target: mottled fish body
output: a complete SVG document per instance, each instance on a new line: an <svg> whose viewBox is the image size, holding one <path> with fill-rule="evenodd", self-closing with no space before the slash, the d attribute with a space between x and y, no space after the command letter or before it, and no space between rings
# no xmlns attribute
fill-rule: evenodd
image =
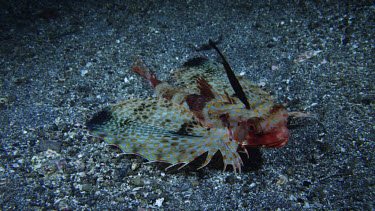
<svg viewBox="0 0 375 211"><path fill-rule="evenodd" d="M196 66L176 70L174 76L177 84L184 88L172 86L157 79L140 59L136 57L136 65L133 70L148 80L154 88L157 98L143 99L133 99L110 106L95 114L86 124L92 135L100 137L110 144L118 146L126 153L138 154L151 161L164 161L175 165L182 163L187 164L201 155L207 152L207 157L201 168L207 165L217 151L221 152L225 168L228 164L233 166L235 171L241 171L242 161L237 150L240 145L247 153L245 146L260 147L280 147L285 145L289 136L289 132L286 126L288 116L296 116L305 117L310 115L298 112L287 112L283 105L274 102L272 96L254 84L240 76L236 76L231 69L227 69L229 65L224 58L224 66L209 60L202 62ZM237 80L232 83L233 77ZM238 87L242 88L242 94Z"/></svg>

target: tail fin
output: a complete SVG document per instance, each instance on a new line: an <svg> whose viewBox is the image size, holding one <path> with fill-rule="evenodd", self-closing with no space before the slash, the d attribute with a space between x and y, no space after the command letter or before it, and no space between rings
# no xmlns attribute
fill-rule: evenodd
<svg viewBox="0 0 375 211"><path fill-rule="evenodd" d="M136 66L131 69L136 72L143 77L148 80L151 84L154 89L158 84L162 83L162 81L158 80L148 69L146 65L142 62L138 56L134 59L136 63Z"/></svg>

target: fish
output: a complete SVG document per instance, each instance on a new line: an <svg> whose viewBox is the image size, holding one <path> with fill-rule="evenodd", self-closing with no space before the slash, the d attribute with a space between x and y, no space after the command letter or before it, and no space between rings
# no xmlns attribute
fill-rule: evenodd
<svg viewBox="0 0 375 211"><path fill-rule="evenodd" d="M165 162L171 164L167 169L180 164L179 170L206 152L205 161L197 170L206 166L212 159L215 153L219 151L223 156L224 172L228 165L232 166L235 173L240 172L243 162L239 153L243 152L249 157L246 147L256 147L275 148L285 146L290 135L287 125L288 116L307 117L311 115L301 112L288 112L283 104L274 102L273 96L242 76L236 75L215 43L209 40L209 44L221 57L222 63L207 59L196 59L191 63L174 71L175 86L169 84L159 80L139 57L135 57L135 65L132 70L147 80L153 88L157 97L144 99L132 99L113 105L108 106L93 115L85 124L92 136L100 137L108 144L118 146L125 154L137 154L152 162Z"/></svg>

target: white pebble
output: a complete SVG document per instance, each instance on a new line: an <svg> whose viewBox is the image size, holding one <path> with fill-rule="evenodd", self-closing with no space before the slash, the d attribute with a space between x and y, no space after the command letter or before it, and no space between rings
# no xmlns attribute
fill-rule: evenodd
<svg viewBox="0 0 375 211"><path fill-rule="evenodd" d="M155 203L156 206L161 207L164 200L164 198L158 198Z"/></svg>
<svg viewBox="0 0 375 211"><path fill-rule="evenodd" d="M88 74L88 70L84 69L79 72L81 72L81 76L86 76L84 75Z"/></svg>

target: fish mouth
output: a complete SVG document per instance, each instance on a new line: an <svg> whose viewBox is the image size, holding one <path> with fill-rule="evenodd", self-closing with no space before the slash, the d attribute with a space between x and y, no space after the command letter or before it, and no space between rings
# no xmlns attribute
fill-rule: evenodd
<svg viewBox="0 0 375 211"><path fill-rule="evenodd" d="M280 141L267 144L262 145L262 147L269 148L278 148L283 146L286 145L288 138L286 138Z"/></svg>
<svg viewBox="0 0 375 211"><path fill-rule="evenodd" d="M274 141L270 143L260 143L262 142L258 143L250 142L244 143L244 145L250 147L254 147L271 148L278 148L283 146L286 145L288 138L284 138L286 139L282 139L279 141L274 142L276 141Z"/></svg>

